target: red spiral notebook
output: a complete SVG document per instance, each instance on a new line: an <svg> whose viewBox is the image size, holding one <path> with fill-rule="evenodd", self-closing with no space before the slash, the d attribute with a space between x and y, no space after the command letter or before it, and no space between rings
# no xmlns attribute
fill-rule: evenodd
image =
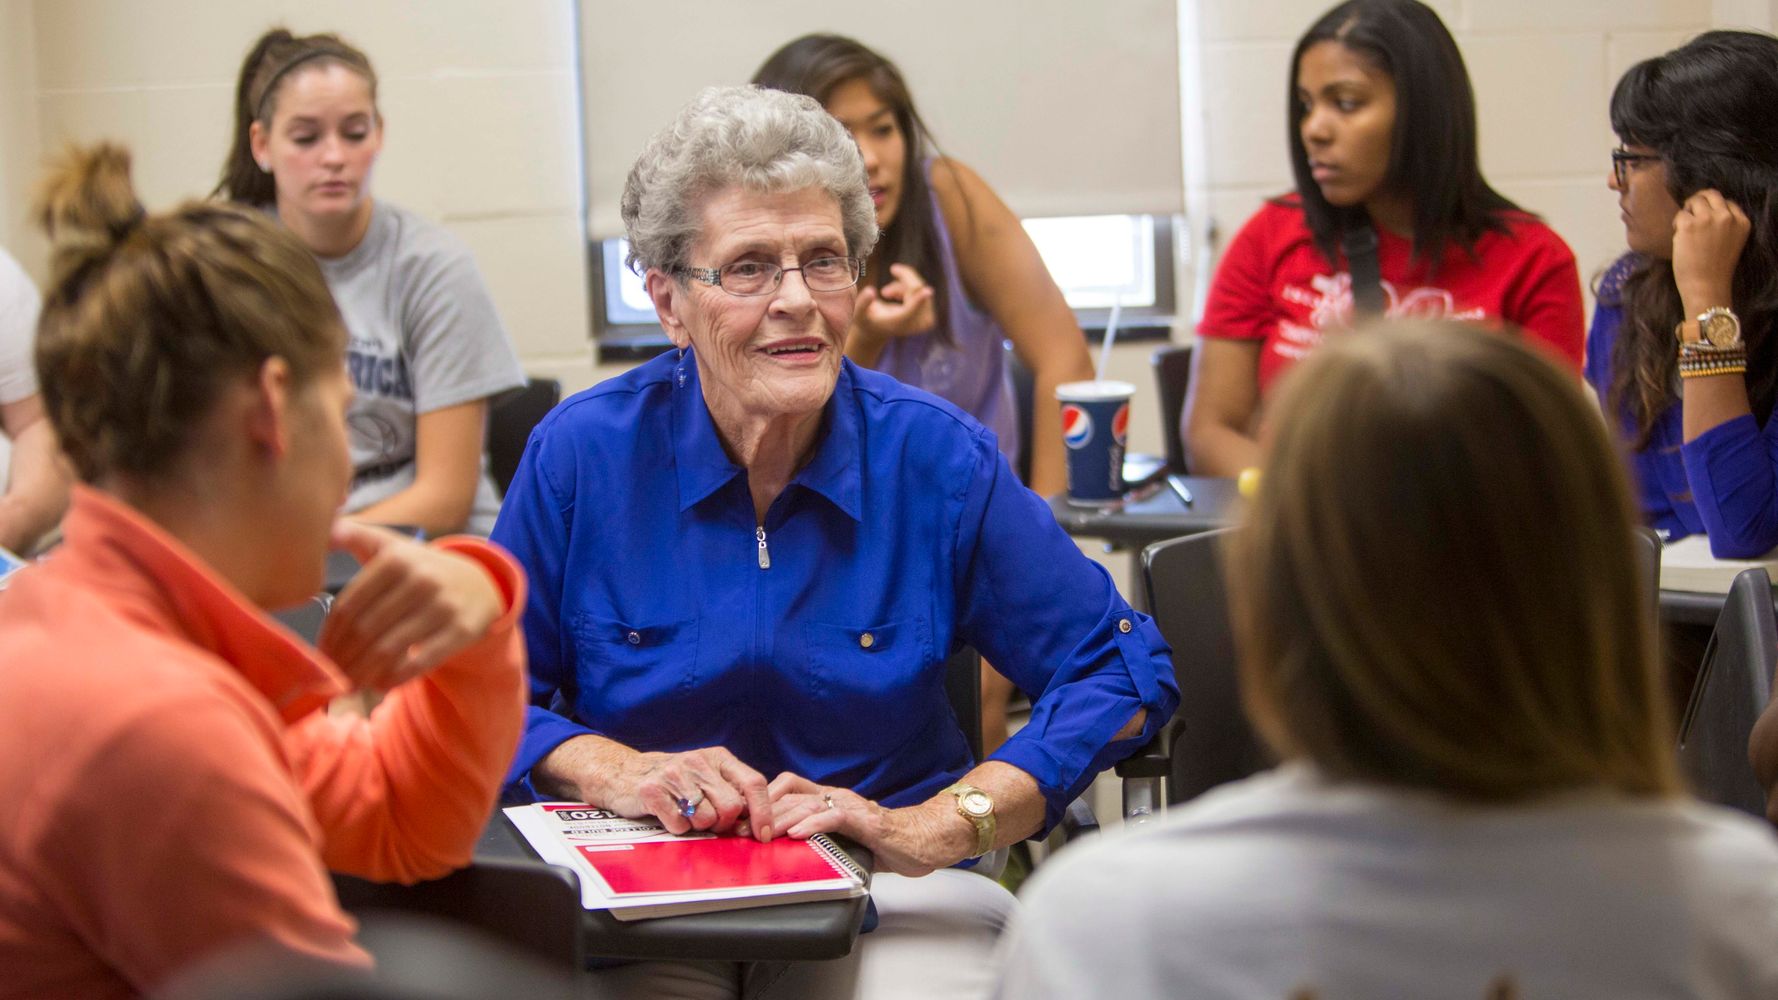
<svg viewBox="0 0 1778 1000"><path fill-rule="evenodd" d="M617 919L628 920L857 896L865 893L866 875L845 852L824 835L804 840L781 838L763 844L748 838L668 834L655 821L627 819L581 803L539 803L506 809L507 815L545 861L570 867L579 874L586 908L609 910Z"/></svg>

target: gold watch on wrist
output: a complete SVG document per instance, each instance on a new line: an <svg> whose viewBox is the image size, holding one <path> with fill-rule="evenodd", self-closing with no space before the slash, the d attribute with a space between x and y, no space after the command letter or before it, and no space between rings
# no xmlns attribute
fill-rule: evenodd
<svg viewBox="0 0 1778 1000"><path fill-rule="evenodd" d="M1675 333L1682 346L1701 351L1718 351L1739 350L1743 348L1741 325L1738 317L1730 308L1719 306L1705 310L1694 319L1687 319L1676 326Z"/></svg>
<svg viewBox="0 0 1778 1000"><path fill-rule="evenodd" d="M959 782L948 787L944 791L954 796L957 812L974 826L976 833L975 851L969 857L981 857L993 849L997 825L994 800L988 793L975 786Z"/></svg>

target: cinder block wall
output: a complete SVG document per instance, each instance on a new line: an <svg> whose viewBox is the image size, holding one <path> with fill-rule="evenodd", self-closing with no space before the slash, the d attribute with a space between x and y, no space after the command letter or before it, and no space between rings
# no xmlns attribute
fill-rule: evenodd
<svg viewBox="0 0 1778 1000"><path fill-rule="evenodd" d="M0 240L41 278L44 250L25 220L26 196L44 155L69 140L120 139L136 150L138 186L153 207L206 193L214 182L229 134L231 81L249 43L268 25L283 22L300 32L336 29L368 51L383 77L382 101L388 128L376 193L441 221L472 246L527 367L579 389L619 369L592 364L581 231L580 136L575 44L577 16L596 16L600 0L427 0L0 0L0 222ZM1616 208L1604 184L1611 138L1605 108L1610 86L1627 65L1715 23L1771 27L1778 0L1433 0L1463 47L1478 93L1485 170L1499 188L1547 218L1572 244L1588 277L1622 247ZM1265 197L1289 187L1283 111L1288 55L1295 38L1327 5L1325 0L1199 0L1209 206L1225 240ZM1132 448L1159 451L1160 428L1145 394L1132 415ZM1112 370L1147 389L1149 344L1119 348ZM680 31L661 44L664 61L697 59L695 36Z"/></svg>

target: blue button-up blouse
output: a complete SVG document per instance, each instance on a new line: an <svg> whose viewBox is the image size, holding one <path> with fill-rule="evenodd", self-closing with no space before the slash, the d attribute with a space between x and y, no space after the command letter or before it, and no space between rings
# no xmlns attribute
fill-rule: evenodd
<svg viewBox="0 0 1778 1000"><path fill-rule="evenodd" d="M1629 453L1628 461L1644 517L1670 540L1706 532L1713 555L1719 558L1753 558L1778 545L1778 420L1768 420L1763 428L1752 415L1740 416L1709 429L1687 444L1683 439L1683 412L1675 391L1675 400L1657 416L1645 446ZM1602 277L1587 346L1585 376L1608 409L1615 348L1624 318L1621 298L1624 284L1638 262L1632 254L1620 258ZM1627 412L1619 412L1616 419L1624 439L1633 441L1637 427Z"/></svg>
<svg viewBox="0 0 1778 1000"><path fill-rule="evenodd" d="M515 796L532 795L528 771L559 743L592 732L639 750L673 752L720 744L769 778L786 769L897 807L926 800L974 766L944 691L944 661L961 643L973 646L1032 698L1031 721L990 757L1029 772L1047 798L1047 827L1099 771L1141 746L1171 714L1179 699L1166 644L1149 618L1132 610L1103 569L1087 559L1057 525L1043 500L1019 485L988 430L947 402L844 362L812 458L756 524L745 472L727 457L702 396L694 355L676 350L567 400L535 429L491 537L514 554L530 573L531 595L523 623L529 649L533 708L510 779ZM1142 708L1148 717L1140 736L1113 743L1111 738Z"/></svg>

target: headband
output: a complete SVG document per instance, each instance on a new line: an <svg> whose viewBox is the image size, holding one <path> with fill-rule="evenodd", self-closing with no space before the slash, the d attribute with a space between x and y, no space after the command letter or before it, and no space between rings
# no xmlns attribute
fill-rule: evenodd
<svg viewBox="0 0 1778 1000"><path fill-rule="evenodd" d="M280 81L294 69L313 60L326 57L336 58L355 69L359 69L358 61L342 49L330 46L324 46L307 50L288 60L268 77L254 105L254 120L263 120L265 105Z"/></svg>

